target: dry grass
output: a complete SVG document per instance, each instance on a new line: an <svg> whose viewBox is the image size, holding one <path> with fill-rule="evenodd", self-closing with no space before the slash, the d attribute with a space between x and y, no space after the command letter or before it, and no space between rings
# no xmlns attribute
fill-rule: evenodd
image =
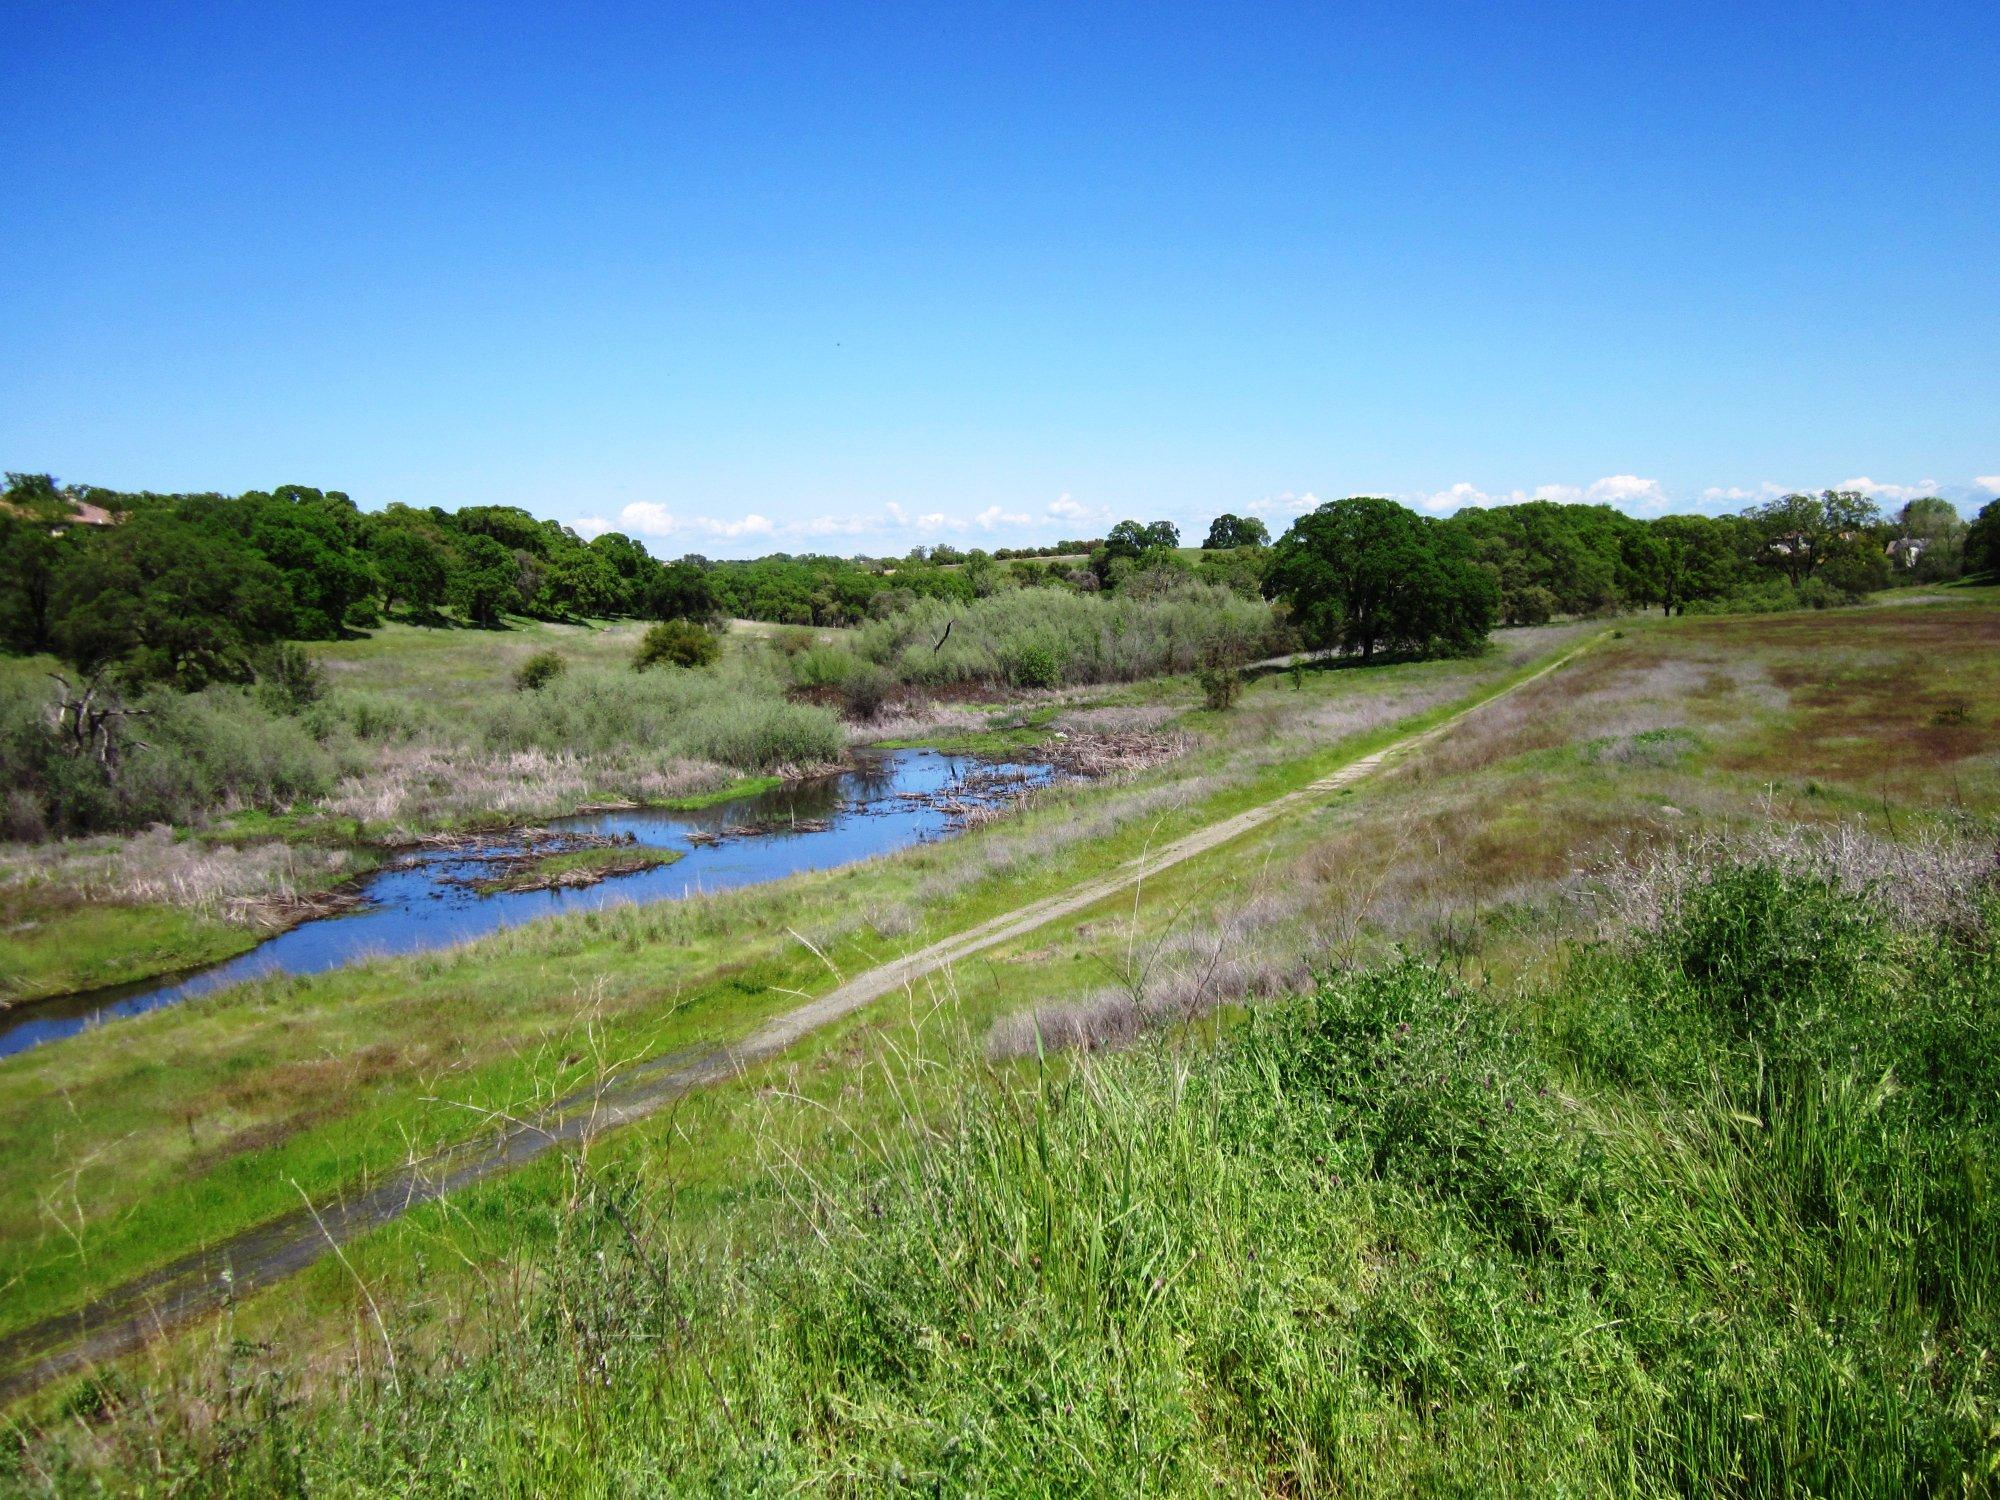
<svg viewBox="0 0 2000 1500"><path fill-rule="evenodd" d="M1658 929L1676 920L1686 894L1719 868L1731 864L1767 864L1865 896L1907 928L1972 932L1978 927L1981 903L2000 885L2000 833L1971 823L1917 830L1902 838L1889 838L1854 819L1813 827L1775 820L1760 826L1707 832L1656 844L1645 859L1600 858L1575 885L1573 896L1599 935Z"/></svg>
<svg viewBox="0 0 2000 1500"><path fill-rule="evenodd" d="M1655 923L1698 875L1724 859L1764 859L1871 892L1896 915L1919 924L1967 926L2000 861L1988 810L1940 819L1916 805L1900 823L1803 791L1775 796L1766 778L1732 770L1784 747L1789 774L1837 772L1849 738L1872 734L1880 703L1909 671L1900 617L1848 615L1790 622L1774 646L1749 629L1637 631L1470 718L1358 797L1329 807L1236 857L1241 877L1260 893L1231 911L1184 889L1164 890L1116 934L1080 934L1075 948L1116 974L1114 982L1050 996L998 1022L988 1038L995 1055L1120 1045L1145 1031L1265 994L1287 975L1376 961L1403 944L1472 973L1506 970L1528 933L1589 938ZM1912 785L1928 774L1935 814L1940 768L1991 754L1995 737L1976 711L1936 727L1901 714ZM1414 712L1423 695L1402 692L1379 704L1329 703L1269 729L1278 746L1314 725L1353 726L1379 710ZM1814 653L1847 677L1854 689L1826 696L1800 684L1794 658Z"/></svg>
<svg viewBox="0 0 2000 1500"><path fill-rule="evenodd" d="M343 780L322 807L335 816L358 818L393 834L477 817L530 818L554 814L591 798L648 801L703 794L729 784L740 774L711 762L677 759L653 762L642 755L585 756L541 750L483 751L421 743L383 748L378 764L367 775Z"/></svg>
<svg viewBox="0 0 2000 1500"><path fill-rule="evenodd" d="M210 843L176 838L169 829L158 828L130 837L101 837L32 845L0 844L0 887L27 896L51 895L66 900L177 907L247 925L265 924L310 893L343 879L356 868L353 851L269 841L243 845Z"/></svg>
<svg viewBox="0 0 2000 1500"><path fill-rule="evenodd" d="M902 702L871 720L849 725L849 741L856 743L933 739L982 732L990 726L985 712L962 705L935 701L919 700Z"/></svg>
<svg viewBox="0 0 2000 1500"><path fill-rule="evenodd" d="M1304 901L1265 895L1214 921L1171 934L1142 951L1128 952L1121 980L1074 999L1052 1002L1001 1017L988 1032L987 1051L997 1059L1064 1050L1091 1050L1124 1045L1155 1029L1191 1021L1222 1005L1294 992L1311 981L1312 964L1299 944L1277 943L1278 929L1296 922ZM1288 947L1296 953L1288 959L1279 955Z"/></svg>

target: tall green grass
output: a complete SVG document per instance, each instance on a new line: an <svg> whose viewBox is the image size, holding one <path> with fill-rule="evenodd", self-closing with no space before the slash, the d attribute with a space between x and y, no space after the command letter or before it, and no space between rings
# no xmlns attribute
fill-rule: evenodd
<svg viewBox="0 0 2000 1500"><path fill-rule="evenodd" d="M1657 936L1580 955L1548 982L1512 998L1462 988L1415 959L1326 982L1206 1045L1179 1036L1140 1051L968 1082L958 1110L828 1179L781 1169L782 1233L751 1227L732 1248L681 1222L646 1184L583 1173L540 1276L490 1296L483 1339L426 1360L415 1347L300 1402L279 1378L241 1373L198 1405L133 1401L110 1379L79 1386L67 1416L102 1426L86 1441L64 1423L18 1437L13 1471L65 1489L105 1476L203 1493L776 1493L1965 1494L1992 1489L2000 1411L2000 1222L1989 1174L2000 1124L2000 908L1960 933L1899 928L1868 898L1753 867L1714 877Z"/></svg>
<svg viewBox="0 0 2000 1500"><path fill-rule="evenodd" d="M492 700L478 720L480 734L491 748L502 750L544 749L611 755L641 747L649 752L713 761L745 770L811 766L835 760L844 739L837 718L825 708L785 701L767 679L737 672L716 673L664 668L644 673L584 669L562 675L535 692Z"/></svg>
<svg viewBox="0 0 2000 1500"><path fill-rule="evenodd" d="M856 632L853 650L907 681L930 684L981 682L1027 687L1121 681L1191 670L1210 658L1250 659L1272 644L1274 621L1270 607L1222 587L1190 581L1151 596L1086 596L1062 588L1007 591L966 605L926 599Z"/></svg>

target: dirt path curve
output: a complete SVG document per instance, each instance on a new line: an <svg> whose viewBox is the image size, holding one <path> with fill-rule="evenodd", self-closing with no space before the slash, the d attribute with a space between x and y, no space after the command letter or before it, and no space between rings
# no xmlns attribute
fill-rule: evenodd
<svg viewBox="0 0 2000 1500"><path fill-rule="evenodd" d="M770 1020L741 1040L709 1051L684 1051L648 1060L587 1091L565 1098L537 1118L409 1165L325 1207L307 1205L112 1289L93 1302L0 1339L0 1403L63 1375L132 1351L159 1334L298 1272L366 1231L460 1188L654 1113L691 1089L719 1081L777 1056L811 1033L927 975L1097 904L1176 865L1338 793L1447 733L1465 718L1555 671L1600 639L1594 635L1493 694L1295 790L1147 851L1101 876L1015 909L842 982L828 993Z"/></svg>

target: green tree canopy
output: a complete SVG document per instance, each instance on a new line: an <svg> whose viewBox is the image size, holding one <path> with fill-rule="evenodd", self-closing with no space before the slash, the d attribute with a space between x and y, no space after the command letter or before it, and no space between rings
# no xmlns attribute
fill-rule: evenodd
<svg viewBox="0 0 2000 1500"><path fill-rule="evenodd" d="M225 532L211 531L162 509L141 511L121 527L86 538L58 580L51 608L51 641L59 657L86 672L108 667L130 682L164 681L186 690L214 681L247 679L249 648L278 638L289 616L289 600L280 573L250 546Z"/></svg>
<svg viewBox="0 0 2000 1500"><path fill-rule="evenodd" d="M1729 523L1697 514L1661 517L1629 534L1624 550L1624 570L1632 603L1660 605L1664 614L1684 613L1688 603L1721 597L1735 583L1739 568Z"/></svg>
<svg viewBox="0 0 2000 1500"><path fill-rule="evenodd" d="M1265 581L1266 595L1283 599L1307 644L1357 652L1366 662L1382 649L1422 652L1470 650L1484 640L1493 622L1497 589L1490 575L1473 564L1463 536L1384 497L1352 497L1330 502L1293 523L1274 548Z"/></svg>
<svg viewBox="0 0 2000 1500"><path fill-rule="evenodd" d="M452 605L468 622L491 629L501 624L504 612L517 598L518 570L515 555L490 535L478 534L463 538L448 574L448 596Z"/></svg>
<svg viewBox="0 0 2000 1500"><path fill-rule="evenodd" d="M1967 574L2000 575L2000 498L1984 505L1968 529L1964 544L1964 567Z"/></svg>
<svg viewBox="0 0 2000 1500"><path fill-rule="evenodd" d="M1882 517L1872 500L1857 491L1826 491L1818 495L1790 494L1743 511L1759 563L1782 573L1795 589L1838 560L1856 563L1863 548L1879 551L1875 536Z"/></svg>
<svg viewBox="0 0 2000 1500"><path fill-rule="evenodd" d="M1262 520L1225 513L1213 519L1203 546L1204 551L1224 551L1244 547L1261 547L1270 545L1269 530Z"/></svg>
<svg viewBox="0 0 2000 1500"><path fill-rule="evenodd" d="M41 652L49 649L54 593L66 553L77 545L68 538L55 536L49 527L0 512L0 645L15 652Z"/></svg>
<svg viewBox="0 0 2000 1500"><path fill-rule="evenodd" d="M373 527L369 534L369 554L382 590L385 610L400 601L422 614L433 613L446 602L448 591L448 559L445 545L437 535L421 525L390 522Z"/></svg>

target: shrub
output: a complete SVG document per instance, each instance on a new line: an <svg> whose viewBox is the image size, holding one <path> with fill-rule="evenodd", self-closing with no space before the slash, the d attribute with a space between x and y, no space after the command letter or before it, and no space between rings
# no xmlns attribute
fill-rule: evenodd
<svg viewBox="0 0 2000 1500"><path fill-rule="evenodd" d="M1251 659L1272 643L1274 619L1268 604L1242 598L1227 589L1178 576L1151 595L1081 595L1066 589L1034 588L1008 591L968 604L923 599L894 616L862 626L855 634L854 650L905 681L928 683L973 682L1030 686L1131 680L1192 669L1218 650L1238 660Z"/></svg>
<svg viewBox="0 0 2000 1500"><path fill-rule="evenodd" d="M566 658L552 650L543 650L534 653L524 660L515 672L514 681L517 691L538 691L560 676L567 670Z"/></svg>
<svg viewBox="0 0 2000 1500"><path fill-rule="evenodd" d="M1009 682L1016 687L1042 689L1057 687L1061 680L1061 667L1055 650L1043 641L1029 641L1007 652L1004 670Z"/></svg>
<svg viewBox="0 0 2000 1500"><path fill-rule="evenodd" d="M332 751L315 739L306 723L295 717L269 714L249 692L232 688L212 688L190 696L158 691L144 702L150 713L143 731L148 746L132 751L119 778L119 795L128 807L128 822L195 822L212 811L251 808L280 809L329 791L342 769Z"/></svg>
<svg viewBox="0 0 2000 1500"><path fill-rule="evenodd" d="M1203 692L1205 707L1212 711L1224 711L1234 706L1241 694L1243 683L1242 672L1233 665L1206 665L1198 672L1198 680Z"/></svg>
<svg viewBox="0 0 2000 1500"><path fill-rule="evenodd" d="M663 663L692 669L712 665L720 656L721 644L717 635L703 626L687 620L670 620L656 624L648 629L635 653L632 665L638 672Z"/></svg>
<svg viewBox="0 0 2000 1500"><path fill-rule="evenodd" d="M319 701L325 690L324 674L318 662L300 646L290 643L280 643L263 649L253 659L253 668L260 701L276 713L299 713Z"/></svg>
<svg viewBox="0 0 2000 1500"><path fill-rule="evenodd" d="M843 686L843 703L848 717L863 722L872 721L881 711L894 685L888 672L872 664L859 665Z"/></svg>
<svg viewBox="0 0 2000 1500"><path fill-rule="evenodd" d="M48 697L18 688L0 699L0 774L9 789L7 823L13 836L73 835L138 828L153 822L192 823L218 811L254 807L277 810L328 791L343 769L339 755L316 739L304 716L272 712L255 689L217 687L186 695L158 689L131 702L137 714L116 724L121 751L109 766L92 755L76 755L56 736Z"/></svg>
<svg viewBox="0 0 2000 1500"><path fill-rule="evenodd" d="M322 742L345 735L364 743L405 744L424 737L443 737L445 728L436 711L423 701L407 695L360 688L342 687L329 692L306 716L307 724Z"/></svg>
<svg viewBox="0 0 2000 1500"><path fill-rule="evenodd" d="M840 687L848 682L862 665L853 654L842 647L815 644L790 658L790 670L793 682L802 687Z"/></svg>

